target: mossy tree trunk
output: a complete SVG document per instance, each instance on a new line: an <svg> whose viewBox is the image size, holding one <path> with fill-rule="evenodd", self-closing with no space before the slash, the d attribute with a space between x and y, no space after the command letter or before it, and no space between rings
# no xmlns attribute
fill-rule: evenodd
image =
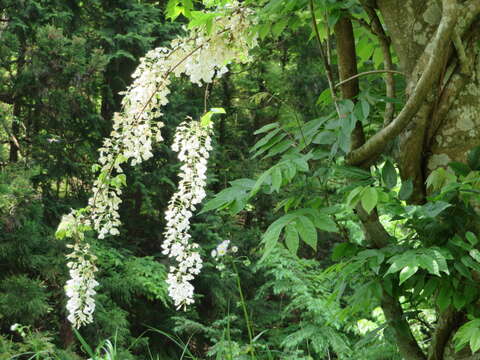
<svg viewBox="0 0 480 360"><path fill-rule="evenodd" d="M385 152L388 144L394 139L398 139L394 152L403 179L413 179L414 191L410 201L419 205L426 201L425 179L431 171L441 166L446 166L452 161L465 162L468 150L480 145L480 18L480 0L365 0L361 3L371 19L370 25L377 34L384 50L388 50L390 43L399 61L400 69L406 76L406 104L398 114L390 119L386 119L384 128L373 136L353 147L347 159L350 165L363 167L373 163L378 156ZM382 305L388 324L392 328L401 355L407 360L469 360L480 359L480 355L473 355L467 350L457 353L453 351L452 338L458 328L465 320L465 315L450 308L437 314L437 320L428 351L422 349L413 336L398 299L389 295L384 291ZM381 247L388 239L377 217L363 216L360 208L356 210L363 224L366 237L374 247ZM341 77L345 78L356 74L349 73L342 76L342 70L348 69L348 59L356 59L351 55L342 57L341 44L353 40L341 30L342 22L338 22L336 30L339 70ZM343 88L343 97L351 97L347 89Z"/></svg>

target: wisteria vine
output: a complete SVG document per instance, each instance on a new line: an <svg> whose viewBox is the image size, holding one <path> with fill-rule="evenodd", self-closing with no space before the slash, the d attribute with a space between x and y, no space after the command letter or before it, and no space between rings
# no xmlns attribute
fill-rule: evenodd
<svg viewBox="0 0 480 360"><path fill-rule="evenodd" d="M92 195L85 209L75 210L63 217L57 233L60 238L69 237L74 238L73 252L67 256L70 260L69 265L71 277L66 286L66 293L69 298L67 309L69 313L68 320L77 328L93 321L95 287L97 283L94 278L95 271L94 258L83 234L87 230L96 230L99 239L119 234L121 194L126 182L122 167L126 163L137 165L153 156L152 144L162 141L161 128L165 125L158 119L163 115L160 109L168 103L170 75L180 76L185 73L191 81L199 85L212 82L214 77L220 77L228 71L227 65L233 61L244 63L250 60L248 50L256 44L256 38L248 32L251 26L250 11L235 1L215 12L225 14L216 18L210 33L203 27L192 29L186 37L173 40L170 47L160 47L149 51L140 63L133 75L134 82L123 94L122 111L114 114L112 131L99 150L100 155L96 168L100 174L93 184ZM183 162L178 190L171 199L165 214L167 222L163 252L175 261L175 265L171 266L167 281L170 295L178 308L193 303L193 286L190 281L200 272L202 261L198 252L198 244L191 243L189 233L190 219L196 207L205 196L206 164L210 148L211 124L191 120L182 123L177 130L172 148L178 152L179 160Z"/></svg>

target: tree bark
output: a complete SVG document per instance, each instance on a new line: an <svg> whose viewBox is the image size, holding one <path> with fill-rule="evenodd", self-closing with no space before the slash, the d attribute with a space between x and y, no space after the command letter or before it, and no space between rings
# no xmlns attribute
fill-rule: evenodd
<svg viewBox="0 0 480 360"><path fill-rule="evenodd" d="M421 203L426 199L425 179L431 171L439 167L446 167L452 161L465 162L468 151L475 146L480 145L480 105L478 101L480 94L480 51L477 44L480 37L480 2L476 0L459 1L453 0L377 0L376 4L384 21L402 70L406 75L406 89L407 103L395 120L376 135L376 141L385 142L385 138L399 137L397 157L402 178L414 180L414 192L410 202ZM462 315L450 309L440 314L430 344L427 360L469 360L480 359L480 354L472 355L468 348L458 353L453 350L452 337L464 320ZM390 325L395 331L399 348L405 360L426 358L415 348L409 348L406 333L389 320ZM390 304L385 297L382 304L386 316L398 306L394 303ZM383 147L374 144L370 138L370 149L363 148L370 156ZM412 103L411 111L400 121L401 125L394 130L390 129ZM349 159L351 163L356 163L362 156L359 152ZM397 308L397 314L402 310Z"/></svg>
<svg viewBox="0 0 480 360"><path fill-rule="evenodd" d="M399 300L389 294L384 290L382 294L381 304L389 327L393 330L398 348L403 357L410 360L427 360L413 335L408 322L405 317ZM349 18L343 17L337 21L335 28L335 33L337 46L338 62L338 67L341 80L357 75L355 41L352 24ZM378 216L376 209L372 210L370 214L365 211L360 203L356 208L357 214L362 224L366 240L368 243L377 248L382 248L388 245L390 236L381 223ZM358 78L346 83L341 87L343 98L355 100L359 93ZM356 126L352 134L352 152L361 147L365 144L365 137L361 123L357 122Z"/></svg>

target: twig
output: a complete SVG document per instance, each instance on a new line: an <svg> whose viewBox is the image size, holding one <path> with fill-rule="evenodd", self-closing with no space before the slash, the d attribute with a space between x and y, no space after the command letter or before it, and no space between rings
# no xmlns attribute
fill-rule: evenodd
<svg viewBox="0 0 480 360"><path fill-rule="evenodd" d="M360 73L359 73L340 82L335 85L335 87L338 87L346 83L359 77L368 75L382 73L386 73L399 74L404 76L406 75L402 72L394 70L389 70L385 69L383 70L373 70Z"/></svg>
<svg viewBox="0 0 480 360"><path fill-rule="evenodd" d="M339 117L339 118L343 118L339 108L337 99L334 85L333 74L329 63L324 51L318 28L313 1L314 0L310 0L310 10L312 18L312 22L315 33L319 46L320 54L326 70L327 79L332 98L335 106L336 111Z"/></svg>
<svg viewBox="0 0 480 360"><path fill-rule="evenodd" d="M384 59L384 70L393 70L393 62L390 47L391 39L387 35L379 18L375 9L366 2L363 5L363 6L371 22L370 28L373 34L376 35L380 43ZM392 99L396 97L395 84L395 80L392 73L386 71L385 81L387 98L388 97ZM388 125L393 120L395 111L395 107L393 103L387 102L384 115L384 126Z"/></svg>

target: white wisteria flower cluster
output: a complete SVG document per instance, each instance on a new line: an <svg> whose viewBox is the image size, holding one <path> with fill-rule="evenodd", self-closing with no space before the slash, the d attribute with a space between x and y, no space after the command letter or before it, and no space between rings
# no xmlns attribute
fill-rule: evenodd
<svg viewBox="0 0 480 360"><path fill-rule="evenodd" d="M117 175L122 173L121 165L129 161L133 166L153 157L152 143L162 141L161 128L165 125L158 119L163 115L160 108L168 103L168 98L170 81L169 76L173 74L178 77L185 73L191 81L199 85L212 82L214 77L219 77L228 71L227 65L233 61L240 62L250 61L248 50L256 44L256 37L248 35L251 24L249 17L251 11L240 6L238 2L233 2L227 7L228 15L217 18L209 35L204 28L192 29L188 36L172 40L170 48L159 47L148 52L133 74L134 81L124 94L122 102L123 111L114 115L113 129L109 138L105 139L103 146L100 150L99 165L101 176L94 182L93 195L89 201L92 223L100 239L110 235L117 235L121 223L118 209L121 202L121 188L123 184Z"/></svg>
<svg viewBox="0 0 480 360"><path fill-rule="evenodd" d="M230 62L246 62L250 60L248 50L256 44L256 37L250 35L251 22L249 10L243 7L236 1L232 1L228 6L217 10L220 15L215 19L209 33L204 26L190 30L187 36L173 40L170 47L159 47L148 52L133 74L134 81L124 93L121 112L114 114L112 131L99 150L99 160L95 168L100 174L94 183L88 207L80 212L76 211L69 215L81 226L81 233L87 228L94 228L100 240L110 235L118 235L121 222L119 212L122 190L126 183L122 168L125 163L135 165L153 157L152 144L163 140L161 130L164 124L159 119L163 115L160 109L168 103L170 75L180 76L184 73L195 84L210 83L225 73ZM189 242L189 220L195 207L205 195L205 178L192 180L191 175L205 174L206 166L205 146L207 142L205 137L196 144L202 160L196 158L194 168L187 167L191 160L191 139L185 137L188 132L209 132L211 128L203 129L183 123L177 132L174 147L178 147L180 160L184 162L178 194L171 202L166 213L168 224L165 251L178 262L178 267L173 267L168 278L170 293L176 306L187 305L193 302L193 287L190 282L201 269L201 259L196 250L199 246ZM69 263L71 279L67 283L69 319L76 327L91 322L94 305L93 300L87 302L80 291L94 293L92 284L96 284L93 275L95 268L94 263L74 254L81 254L86 245L81 245L84 236L76 236L76 250L68 256L73 260ZM172 207L181 203L181 212L177 213ZM181 240L174 238L174 234L182 234Z"/></svg>
<svg viewBox="0 0 480 360"><path fill-rule="evenodd" d="M191 236L188 232L190 228L190 221L197 206L205 196L207 162L211 148L211 141L212 123L204 124L200 121L187 120L178 126L173 142L172 149L178 153L178 159L183 163L180 170L178 188L170 200L165 215L167 222L164 241L162 245L164 255L168 255L176 261L177 266L171 266L167 279L169 294L177 308L193 303L194 287L191 282L200 271L202 267L202 260L198 252L199 245L190 241Z"/></svg>
<svg viewBox="0 0 480 360"><path fill-rule="evenodd" d="M66 256L70 260L67 264L69 271L70 278L65 285L66 294L69 298L66 306L69 313L67 318L75 328L79 328L83 325L93 322L93 314L95 307L94 295L96 294L95 288L98 284L94 276L97 269L94 263L96 257L91 253L89 244L85 243L78 243L74 245L68 245L74 250Z"/></svg>

